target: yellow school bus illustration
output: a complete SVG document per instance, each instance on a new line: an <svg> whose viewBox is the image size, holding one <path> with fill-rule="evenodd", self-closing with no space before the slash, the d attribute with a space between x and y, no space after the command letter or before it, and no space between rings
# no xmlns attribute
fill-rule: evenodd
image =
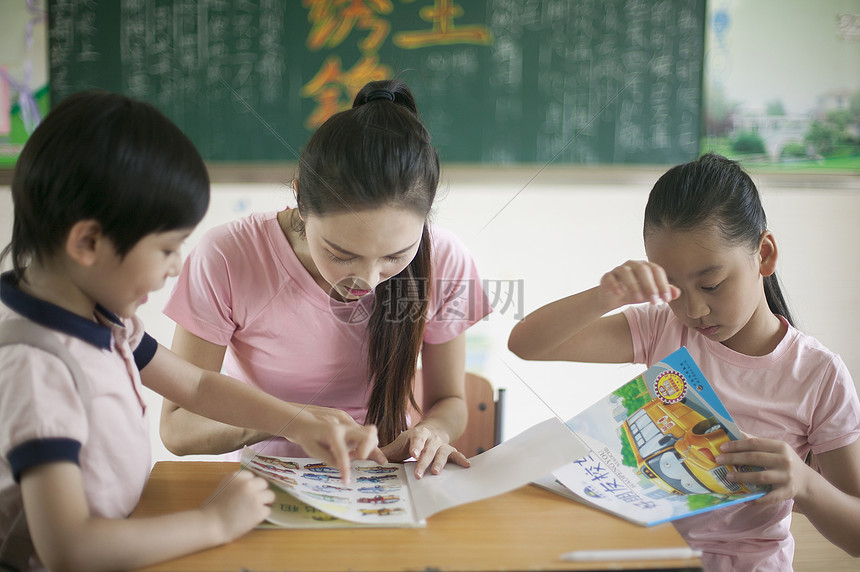
<svg viewBox="0 0 860 572"><path fill-rule="evenodd" d="M683 402L665 403L658 399L653 399L629 416L622 426L635 456L639 472L656 485L674 494L701 494L712 493L731 494L755 491L742 484L726 480L725 476L730 471L742 471L750 468L716 464L715 458L720 452L720 446L730 439L722 424L713 418L707 418Z"/></svg>

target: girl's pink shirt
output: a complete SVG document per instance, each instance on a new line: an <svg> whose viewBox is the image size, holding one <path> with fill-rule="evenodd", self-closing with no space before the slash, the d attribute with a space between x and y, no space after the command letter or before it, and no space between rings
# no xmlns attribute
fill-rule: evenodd
<svg viewBox="0 0 860 572"><path fill-rule="evenodd" d="M256 213L208 231L187 258L163 312L188 331L212 343L227 347L222 371L284 400L338 408L347 412L360 423L364 422L369 391L366 352L368 318L373 301L373 293L353 303L339 302L322 290L298 259L282 231L274 212ZM440 344L455 338L491 311L479 274L468 251L450 231L431 225L433 274L429 315L424 336L425 343ZM254 446L269 455L306 456L300 447L280 439ZM394 318L402 319L402 308L388 308ZM403 296L415 295L404 291Z"/></svg>
<svg viewBox="0 0 860 572"><path fill-rule="evenodd" d="M741 430L752 436L785 441L804 459L809 451L816 453L831 451L854 443L860 435L860 402L850 374L841 359L813 338L788 325L787 333L772 353L762 356L749 356L738 353L691 330L678 320L667 305L628 306L624 311L633 337L634 362L650 366L682 346L686 346ZM692 547L704 551L703 562L707 571L738 570L777 571L790 570L795 544L789 530L793 501L774 505L742 504L675 521L675 525Z"/></svg>

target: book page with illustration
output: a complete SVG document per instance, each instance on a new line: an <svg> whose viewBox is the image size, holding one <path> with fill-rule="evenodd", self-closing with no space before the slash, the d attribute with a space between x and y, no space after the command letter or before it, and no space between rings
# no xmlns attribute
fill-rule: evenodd
<svg viewBox="0 0 860 572"><path fill-rule="evenodd" d="M764 494L763 490L729 481L725 475L730 471L751 471L757 468L719 465L715 460L724 442L742 438L742 434L685 347L681 348L568 421L568 425L591 449L588 454L539 479L535 483L563 495L607 511L642 525L652 525L751 500Z"/></svg>

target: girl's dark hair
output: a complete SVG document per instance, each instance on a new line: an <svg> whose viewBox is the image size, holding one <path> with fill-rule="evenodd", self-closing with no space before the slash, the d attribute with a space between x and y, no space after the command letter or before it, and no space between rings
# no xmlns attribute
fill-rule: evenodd
<svg viewBox="0 0 860 572"><path fill-rule="evenodd" d="M396 80L369 82L356 96L352 108L332 116L314 133L301 153L299 165L297 203L302 217L357 211L388 206L408 209L428 218L439 182L439 159L428 132L419 117L414 97L406 85ZM368 364L372 387L368 404L367 423L376 423L382 444L390 442L407 427L407 406L418 408L412 392L412 384L422 343L428 305L431 276L431 246L429 229L426 222L416 256L401 273L377 285L373 310L369 322Z"/></svg>
<svg viewBox="0 0 860 572"><path fill-rule="evenodd" d="M12 186L14 217L11 241L2 252L0 259L11 254L16 279L21 280L29 261L48 259L61 249L71 227L79 221L91 219L98 222L120 256L124 256L147 234L193 227L203 218L209 203L209 178L202 159L192 143L174 124L152 105L117 94L99 91L83 91L69 96L50 111L28 140L17 161Z"/></svg>
<svg viewBox="0 0 860 572"><path fill-rule="evenodd" d="M661 176L651 191L645 210L644 234L666 228L677 230L691 230L710 223L720 230L724 238L734 244L745 244L757 249L763 232L767 230L767 221L757 188L749 176L738 163L716 154L706 154L697 160L674 167ZM790 324L794 323L775 273L764 278L764 286L767 303L772 313L784 316Z"/></svg>

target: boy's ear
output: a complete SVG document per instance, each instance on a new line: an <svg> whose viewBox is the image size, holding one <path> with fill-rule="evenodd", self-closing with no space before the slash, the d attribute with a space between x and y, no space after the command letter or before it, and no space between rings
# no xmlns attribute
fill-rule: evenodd
<svg viewBox="0 0 860 572"><path fill-rule="evenodd" d="M72 226L67 236L65 246L66 254L71 258L83 266L90 266L96 261L97 253L100 243L104 241L104 236L102 232L101 226L96 220L89 219L79 221Z"/></svg>
<svg viewBox="0 0 860 572"><path fill-rule="evenodd" d="M760 271L761 275L766 277L775 274L776 264L778 256L778 251L774 236L771 231L766 231L762 233L759 246L760 266Z"/></svg>

